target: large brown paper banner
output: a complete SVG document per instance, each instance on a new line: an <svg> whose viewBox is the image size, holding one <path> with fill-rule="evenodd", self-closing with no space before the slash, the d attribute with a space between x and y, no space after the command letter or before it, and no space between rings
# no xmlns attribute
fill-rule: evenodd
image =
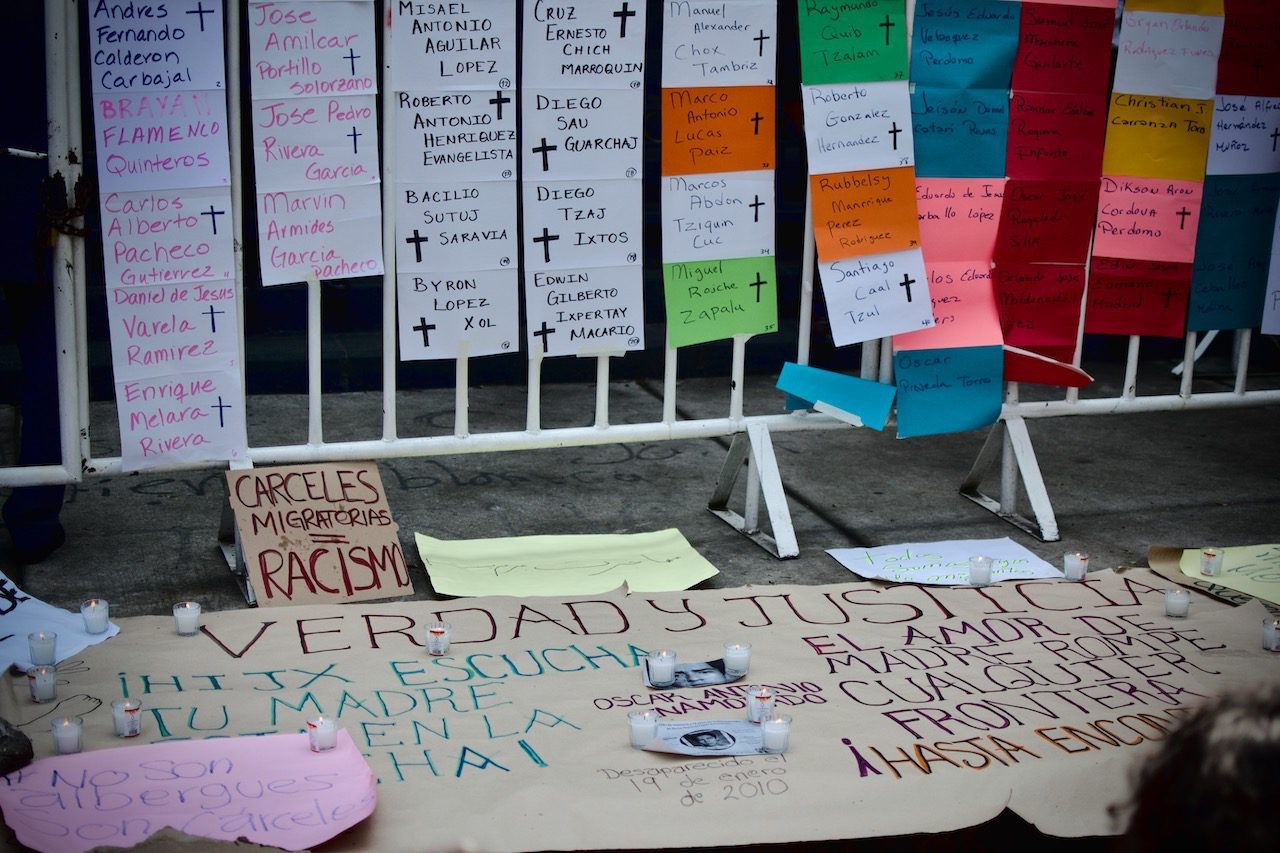
<svg viewBox="0 0 1280 853"><path fill-rule="evenodd" d="M1091 573L1085 583L1038 579L973 589L863 583L545 598L494 597L211 613L197 637L177 638L167 617L122 618L120 635L60 665L59 706L31 705L25 682L9 677L0 693L0 715L23 723L41 756L51 750L47 715L83 714L88 750L118 745L105 704L126 692L144 703L141 741L297 731L318 712L335 716L365 754L379 782L377 811L368 820L325 845L327 850L570 849L731 845L944 831L982 823L1007 806L1050 835L1078 836L1116 832L1106 808L1128 795L1133 764L1149 756L1189 709L1230 688L1280 680L1280 669L1259 646L1260 607L1233 607L1198 595L1186 620L1164 616L1164 581L1145 569ZM745 683L769 683L778 697L778 711L794 717L789 751L782 755L678 756L631 749L626 714L652 707L668 722L743 718ZM687 661L720 657L726 639L752 643L750 670L743 683L649 691L640 677L645 650L670 647ZM439 617L451 623L453 643L444 657L427 657L422 646L423 625Z"/></svg>
<svg viewBox="0 0 1280 853"><path fill-rule="evenodd" d="M413 593L405 558L376 465L370 461L287 466L228 471L225 477L249 579L259 605L270 606L384 599Z"/></svg>

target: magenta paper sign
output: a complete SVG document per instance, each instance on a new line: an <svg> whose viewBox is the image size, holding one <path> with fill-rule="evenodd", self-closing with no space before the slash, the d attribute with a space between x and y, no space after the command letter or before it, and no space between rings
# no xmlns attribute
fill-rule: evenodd
<svg viewBox="0 0 1280 853"><path fill-rule="evenodd" d="M0 779L0 808L21 844L50 853L79 853L103 846L132 847L168 825L191 835L229 840L245 837L258 844L298 850L318 845L370 816L376 804L376 784L373 773L345 730L339 730L336 749L312 753L305 733L179 741L91 751L42 759Z"/></svg>

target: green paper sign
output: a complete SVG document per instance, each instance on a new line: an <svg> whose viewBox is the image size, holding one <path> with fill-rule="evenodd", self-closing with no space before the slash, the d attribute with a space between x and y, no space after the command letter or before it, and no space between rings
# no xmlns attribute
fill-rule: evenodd
<svg viewBox="0 0 1280 853"><path fill-rule="evenodd" d="M664 264L663 271L669 346L677 347L729 338L738 334L752 334L777 331L777 288L774 257L764 257Z"/></svg>
<svg viewBox="0 0 1280 853"><path fill-rule="evenodd" d="M836 0L798 0L802 83L807 85L907 80L907 42L905 0L862 0L855 2Z"/></svg>

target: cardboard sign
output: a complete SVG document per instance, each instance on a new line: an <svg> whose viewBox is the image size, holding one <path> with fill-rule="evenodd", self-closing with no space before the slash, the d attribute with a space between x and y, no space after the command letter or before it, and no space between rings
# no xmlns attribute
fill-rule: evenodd
<svg viewBox="0 0 1280 853"><path fill-rule="evenodd" d="M683 86L753 86L774 84L776 63L778 5L776 0L738 0L730 4L717 0L690 0L664 4L663 32L662 85L665 89Z"/></svg>
<svg viewBox="0 0 1280 853"><path fill-rule="evenodd" d="M1220 95L1215 98L1215 103L1206 174L1254 174L1280 172L1280 99Z"/></svg>
<svg viewBox="0 0 1280 853"><path fill-rule="evenodd" d="M379 780L376 811L330 846L353 850L625 848L639 837L656 848L743 845L945 831L983 823L1007 807L1048 834L1076 837L1120 833L1107 808L1131 794L1133 766L1164 746L1166 732L1193 708L1230 690L1280 683L1274 655L1259 648L1260 606L1238 608L1197 596L1188 620L1164 616L1165 579L1145 570L1091 571L1087 581L1017 580L978 589L857 582L643 593L364 603L206 613L200 634L176 639L169 615L120 619L121 634L84 652L59 694L85 699L85 757L119 745L104 703L125 694L143 699L141 743L203 739L215 751L224 736L280 733L292 738L316 714L333 715ZM726 640L752 643L749 682L771 685L779 711L795 718L786 755L683 759L630 748L626 712L650 708L666 723L746 719L740 684L646 691L640 675L647 651L667 647L689 662L719 658ZM31 734L38 756L49 756L52 740L8 675L0 686L0 715ZM449 621L453 638L447 655L430 658L422 647L426 623ZM69 800L81 778L77 772L59 786ZM120 843L119 823L103 820L116 830L96 843ZM199 796L200 779L185 783Z"/></svg>
<svg viewBox="0 0 1280 853"><path fill-rule="evenodd" d="M934 326L929 287L923 256L919 249L906 250L819 263L818 267L834 343L840 346Z"/></svg>
<svg viewBox="0 0 1280 853"><path fill-rule="evenodd" d="M519 293L516 268L489 270L477 268L470 271L403 274L397 276L399 344L400 359L405 360L433 360L483 356L517 351L519 347L518 297Z"/></svg>
<svg viewBox="0 0 1280 853"><path fill-rule="evenodd" d="M550 356L616 353L644 349L643 271L639 263L625 266L525 271L526 343L530 354L539 353Z"/></svg>
<svg viewBox="0 0 1280 853"><path fill-rule="evenodd" d="M1099 190L1098 181L1031 181L1010 179L1006 185L994 256L997 261L1063 263L1083 263L1087 257Z"/></svg>
<svg viewBox="0 0 1280 853"><path fill-rule="evenodd" d="M823 86L813 85L802 87L809 167L811 174L910 166L914 164L911 106L907 83L903 81Z"/></svg>
<svg viewBox="0 0 1280 853"><path fill-rule="evenodd" d="M315 464L227 471L228 496L235 516L238 541L258 605L275 606L382 599L413 593L413 585L377 468L373 463L319 463Z"/></svg>
<svg viewBox="0 0 1280 853"><path fill-rule="evenodd" d="M398 91L460 91L511 90L516 82L516 0L468 0L464 3L434 2L399 2L392 5L390 32L392 89Z"/></svg>
<svg viewBox="0 0 1280 853"><path fill-rule="evenodd" d="M684 176L670 176L662 178L662 254L665 263L773 255L775 227L774 190L774 172L767 170Z"/></svg>
<svg viewBox="0 0 1280 853"><path fill-rule="evenodd" d="M1213 97L1224 24L1222 15L1180 14L1164 11L1142 11L1126 8L1121 25L1113 86L1118 91L1201 99Z"/></svg>

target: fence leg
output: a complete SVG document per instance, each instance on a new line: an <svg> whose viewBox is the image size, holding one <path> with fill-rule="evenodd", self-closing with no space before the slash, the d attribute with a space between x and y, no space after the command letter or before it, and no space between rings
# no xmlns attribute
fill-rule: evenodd
<svg viewBox="0 0 1280 853"><path fill-rule="evenodd" d="M763 424L747 426L747 432L735 434L707 509L779 559L798 557L799 551L769 432ZM745 460L748 468L747 493L743 515L728 508L728 502ZM762 493L773 535L761 531L758 524L759 497Z"/></svg>
<svg viewBox="0 0 1280 853"><path fill-rule="evenodd" d="M218 535L218 547L227 563L228 568L241 590L248 606L257 606L256 595L248 575L248 568L244 558L244 553L240 536L228 494L222 503ZM247 463L232 463L229 467L233 470L249 468Z"/></svg>
<svg viewBox="0 0 1280 853"><path fill-rule="evenodd" d="M997 422L992 428L977 458L960 488L960 493L984 508L1017 527L1046 542L1060 541L1060 534L1051 502L1048 496L1027 428L1025 419L1020 417L1006 417ZM1000 500L993 499L978 489L982 480L999 456L1001 464L1002 495ZM1017 512L1017 488L1018 480L1010 466L1010 451L1030 503L1035 520L1024 517Z"/></svg>

